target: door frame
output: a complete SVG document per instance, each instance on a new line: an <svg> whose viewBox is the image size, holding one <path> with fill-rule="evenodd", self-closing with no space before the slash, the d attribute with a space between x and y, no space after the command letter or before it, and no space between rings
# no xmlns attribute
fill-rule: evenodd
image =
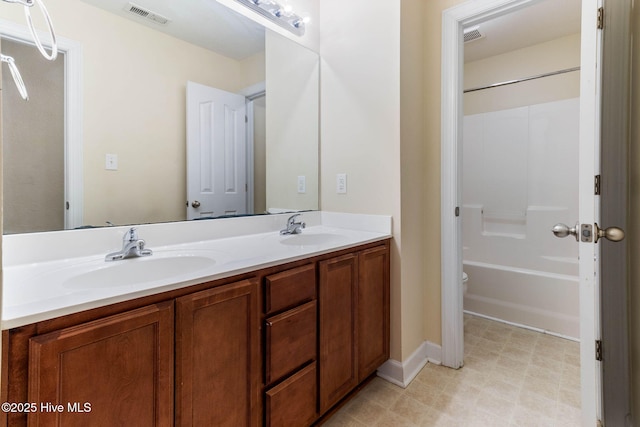
<svg viewBox="0 0 640 427"><path fill-rule="evenodd" d="M462 219L459 212L462 202L462 164L463 84L463 28L531 6L543 0L471 0L443 11L442 27L441 146L441 319L442 349L441 360L443 365L454 368L463 367L464 345L463 314L463 294L460 282L462 275ZM581 352L582 414L583 422L594 422L601 417L601 400L602 386L595 359L594 325L581 325ZM595 24L599 0L582 0L582 56L596 57L598 32ZM581 289L581 309L591 306L593 319L599 320L599 309L588 304L585 294L589 289ZM596 100L589 96L590 100L581 100L581 110L597 111L599 107ZM581 137L599 139L598 129L583 134L583 121L581 112ZM592 27L586 26L584 22L593 23ZM587 285L594 286L593 279ZM583 72L581 83L586 76Z"/></svg>
<svg viewBox="0 0 640 427"><path fill-rule="evenodd" d="M246 110L247 122L246 131L247 135L246 140L247 178L247 212L254 214L254 206L255 185L254 166L254 100L266 96L266 81L254 84L238 92L246 98Z"/></svg>
<svg viewBox="0 0 640 427"><path fill-rule="evenodd" d="M462 184L461 173L462 169L463 85L464 52L463 43L463 28L528 7L543 0L480 0L469 1L443 11L442 32L441 147L441 236L448 236L441 239L442 354L442 365L459 369L463 364L464 345L463 328L463 294L459 285L462 274L462 237L460 209L462 202Z"/></svg>
<svg viewBox="0 0 640 427"><path fill-rule="evenodd" d="M83 104L82 99L83 75L82 70L83 56L82 45L78 42L62 37L56 36L58 50L64 54L64 84L65 88L64 101L64 147L65 203L69 202L69 207L61 206L64 210L64 229L72 229L83 225L84 190L83 181ZM27 26L10 21L0 19L0 37L35 46L30 32ZM46 41L51 37L43 32L37 32L45 47L50 48Z"/></svg>

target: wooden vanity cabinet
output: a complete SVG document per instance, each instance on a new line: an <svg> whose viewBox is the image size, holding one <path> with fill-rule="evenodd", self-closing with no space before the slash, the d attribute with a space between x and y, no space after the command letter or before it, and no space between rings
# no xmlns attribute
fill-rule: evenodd
<svg viewBox="0 0 640 427"><path fill-rule="evenodd" d="M389 240L338 251L238 275L55 318L3 331L1 400L8 402L32 402L38 405L51 403L54 408L26 413L0 413L0 426L50 425L79 426L126 425L147 426L310 426L384 363L389 355ZM62 403L64 411L54 411Z"/></svg>
<svg viewBox="0 0 640 427"><path fill-rule="evenodd" d="M148 426L170 426L173 422L173 398L174 314L172 301L153 305L34 337L29 340L28 390L28 401L38 406L27 414L29 426L106 426L125 425Z"/></svg>
<svg viewBox="0 0 640 427"><path fill-rule="evenodd" d="M378 368L389 356L389 248L385 245L319 262L319 381L320 413L329 409Z"/></svg>
<svg viewBox="0 0 640 427"><path fill-rule="evenodd" d="M388 247L379 246L359 252L357 308L357 357L358 383L362 381L377 370L383 363L389 359L390 342L390 263Z"/></svg>
<svg viewBox="0 0 640 427"><path fill-rule="evenodd" d="M257 327L259 310L257 285L251 279L194 293L176 299L176 426L259 426L260 352L259 331Z"/></svg>
<svg viewBox="0 0 640 427"><path fill-rule="evenodd" d="M319 366L320 374L319 381L320 413L329 409L357 385L356 347L357 331L356 324L358 264L357 254L349 254L339 257L320 262L319 267L319 302L320 306L319 325L320 330L319 347Z"/></svg>

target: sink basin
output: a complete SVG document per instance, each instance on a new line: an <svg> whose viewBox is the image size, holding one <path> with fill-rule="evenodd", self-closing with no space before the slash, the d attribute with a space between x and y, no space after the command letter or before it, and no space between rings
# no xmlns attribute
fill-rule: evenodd
<svg viewBox="0 0 640 427"><path fill-rule="evenodd" d="M98 268L70 277L62 283L62 287L74 289L90 289L119 287L166 279L209 268L215 264L215 260L211 258L197 255L181 256L169 256L157 257L153 256L134 258L112 262L104 262Z"/></svg>
<svg viewBox="0 0 640 427"><path fill-rule="evenodd" d="M303 234L291 235L280 240L280 244L295 246L316 246L328 244L335 244L345 240L345 237L337 234L324 233L320 234Z"/></svg>

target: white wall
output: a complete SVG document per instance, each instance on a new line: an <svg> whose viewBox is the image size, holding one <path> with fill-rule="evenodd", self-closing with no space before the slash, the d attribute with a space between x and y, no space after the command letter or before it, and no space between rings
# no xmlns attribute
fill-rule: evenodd
<svg viewBox="0 0 640 427"><path fill-rule="evenodd" d="M222 4L239 13L260 24L274 32L294 41L316 52L319 52L320 34L320 23L319 14L320 0L294 0L280 1L281 4L285 3L291 6L294 13L300 16L309 18L309 22L305 26L305 33L301 36L296 35L267 19L258 13L239 3L234 0L215 0Z"/></svg>
<svg viewBox="0 0 640 427"><path fill-rule="evenodd" d="M401 303L402 293L400 254L400 53L400 1L373 2L362 0L345 1L339 0L322 0L320 4L321 24L320 43L321 65L321 209L331 211L393 215L393 237L391 265L392 278L391 327L392 359L401 360L404 353L413 352L401 337L405 332ZM347 194L336 194L336 177L338 173L347 173Z"/></svg>
<svg viewBox="0 0 640 427"><path fill-rule="evenodd" d="M464 270L469 274L468 291L465 297L465 310L578 338L579 334L578 249L573 238L559 240L550 231L553 225L560 222L573 226L578 214L578 164L576 155L578 148L579 98L466 116L464 122L463 157L463 248Z"/></svg>
<svg viewBox="0 0 640 427"><path fill-rule="evenodd" d="M319 129L319 59L316 53L302 46L267 30L265 47L266 55L266 163L277 166L266 169L266 206L271 209L298 210L309 210L318 209ZM297 176L305 176L306 188L304 192L299 192L297 186Z"/></svg>

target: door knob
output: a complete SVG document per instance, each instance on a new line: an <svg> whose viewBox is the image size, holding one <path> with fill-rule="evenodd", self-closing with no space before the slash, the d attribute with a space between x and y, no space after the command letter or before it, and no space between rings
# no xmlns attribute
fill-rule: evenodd
<svg viewBox="0 0 640 427"><path fill-rule="evenodd" d="M201 204L200 203L200 202L196 200L191 203L191 206L194 208L199 208Z"/></svg>
<svg viewBox="0 0 640 427"><path fill-rule="evenodd" d="M603 237L609 240L614 242L618 242L624 239L625 235L624 231L618 227L609 227L605 229L600 229L597 223L595 225L595 242L597 243L599 239Z"/></svg>
<svg viewBox="0 0 640 427"><path fill-rule="evenodd" d="M579 240L578 233L579 224L577 224L572 228L562 223L557 223L559 224L554 225L552 229L553 234L557 237L562 238L566 237L573 234L577 242Z"/></svg>

